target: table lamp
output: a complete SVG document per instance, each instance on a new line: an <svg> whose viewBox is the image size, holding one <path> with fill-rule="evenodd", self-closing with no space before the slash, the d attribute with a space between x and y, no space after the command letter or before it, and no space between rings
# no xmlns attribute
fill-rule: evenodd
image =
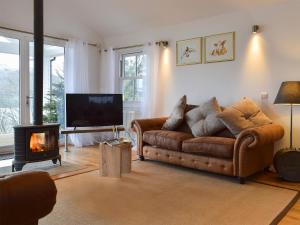
<svg viewBox="0 0 300 225"><path fill-rule="evenodd" d="M300 105L300 81L284 81L286 82L282 82L282 83L279 90L274 102L274 104L283 104L290 105L290 149L293 149L293 140L292 136L293 128L293 105Z"/></svg>

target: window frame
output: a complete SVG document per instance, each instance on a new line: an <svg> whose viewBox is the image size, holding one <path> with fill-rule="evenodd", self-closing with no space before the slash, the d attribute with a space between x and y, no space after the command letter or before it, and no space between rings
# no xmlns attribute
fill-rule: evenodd
<svg viewBox="0 0 300 225"><path fill-rule="evenodd" d="M118 85L118 89L123 95L123 89L122 91L123 86L123 82L126 80L131 80L129 81L136 80L142 80L142 82L145 82L145 76L137 76L137 62L136 65L136 76L129 77L125 77L124 73L125 71L125 65L124 61L125 57L127 57L131 55L134 56L139 57L137 56L145 55L145 53L142 48L135 48L133 49L128 50L120 52L119 51L118 69L119 73L118 74L118 81L119 79ZM123 101L124 107L127 108L135 109L139 109L142 102L140 101Z"/></svg>
<svg viewBox="0 0 300 225"><path fill-rule="evenodd" d="M27 95L26 95L28 99L26 102L27 106L26 108L27 110L26 122L27 124L31 124L32 123L31 118L31 104L30 104L33 98L31 91L30 79L32 74L30 72L30 64L29 66L30 60L30 43L34 43L33 37L27 41L28 49L28 73L27 77L28 81L27 88L28 88ZM44 48L46 44L47 45L53 46L60 47L64 48L64 52L63 56L65 57L66 51L66 47L67 41L44 37ZM45 61L44 62L44 70L46 65L48 68L46 69L50 69L50 65L45 63ZM45 57L45 53L44 56ZM45 60L45 58L43 59Z"/></svg>
<svg viewBox="0 0 300 225"><path fill-rule="evenodd" d="M30 69L29 65L30 59L30 49L29 44L34 41L33 34L29 34L21 32L8 30L0 28L0 35L2 36L19 40L19 58L20 56L19 65L19 91L19 103L20 111L19 120L19 124L30 124L30 110L27 98L30 96ZM53 38L45 37L44 40L44 44L49 45L53 45L66 48L67 41L57 39ZM65 56L65 51L64 54Z"/></svg>

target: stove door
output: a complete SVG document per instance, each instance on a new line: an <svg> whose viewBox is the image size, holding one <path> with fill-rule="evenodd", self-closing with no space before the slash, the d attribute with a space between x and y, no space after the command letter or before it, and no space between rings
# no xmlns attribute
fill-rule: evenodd
<svg viewBox="0 0 300 225"><path fill-rule="evenodd" d="M44 128L32 128L28 130L27 135L26 157L27 162L28 161L32 161L32 160L36 161L48 159L54 157L56 157L59 153L58 139L59 135L58 132L58 128L46 127Z"/></svg>

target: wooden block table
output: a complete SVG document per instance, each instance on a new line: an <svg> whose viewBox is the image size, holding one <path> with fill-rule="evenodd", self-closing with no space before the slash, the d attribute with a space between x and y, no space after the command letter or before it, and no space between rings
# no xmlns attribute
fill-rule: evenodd
<svg viewBox="0 0 300 225"><path fill-rule="evenodd" d="M102 173L101 171L102 176L115 177L120 178L122 173L130 173L131 171L131 143L123 143L115 145L109 145L105 143L100 143L100 148L102 160Z"/></svg>

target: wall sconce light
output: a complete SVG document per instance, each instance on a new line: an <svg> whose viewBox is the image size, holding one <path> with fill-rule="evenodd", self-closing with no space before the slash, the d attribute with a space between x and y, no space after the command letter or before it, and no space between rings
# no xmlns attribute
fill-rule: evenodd
<svg viewBox="0 0 300 225"><path fill-rule="evenodd" d="M166 48L167 48L169 43L167 42L169 41L158 41L160 42L156 42L155 44L161 47Z"/></svg>
<svg viewBox="0 0 300 225"><path fill-rule="evenodd" d="M254 34L258 33L260 29L259 25L253 25L252 28L252 33Z"/></svg>

